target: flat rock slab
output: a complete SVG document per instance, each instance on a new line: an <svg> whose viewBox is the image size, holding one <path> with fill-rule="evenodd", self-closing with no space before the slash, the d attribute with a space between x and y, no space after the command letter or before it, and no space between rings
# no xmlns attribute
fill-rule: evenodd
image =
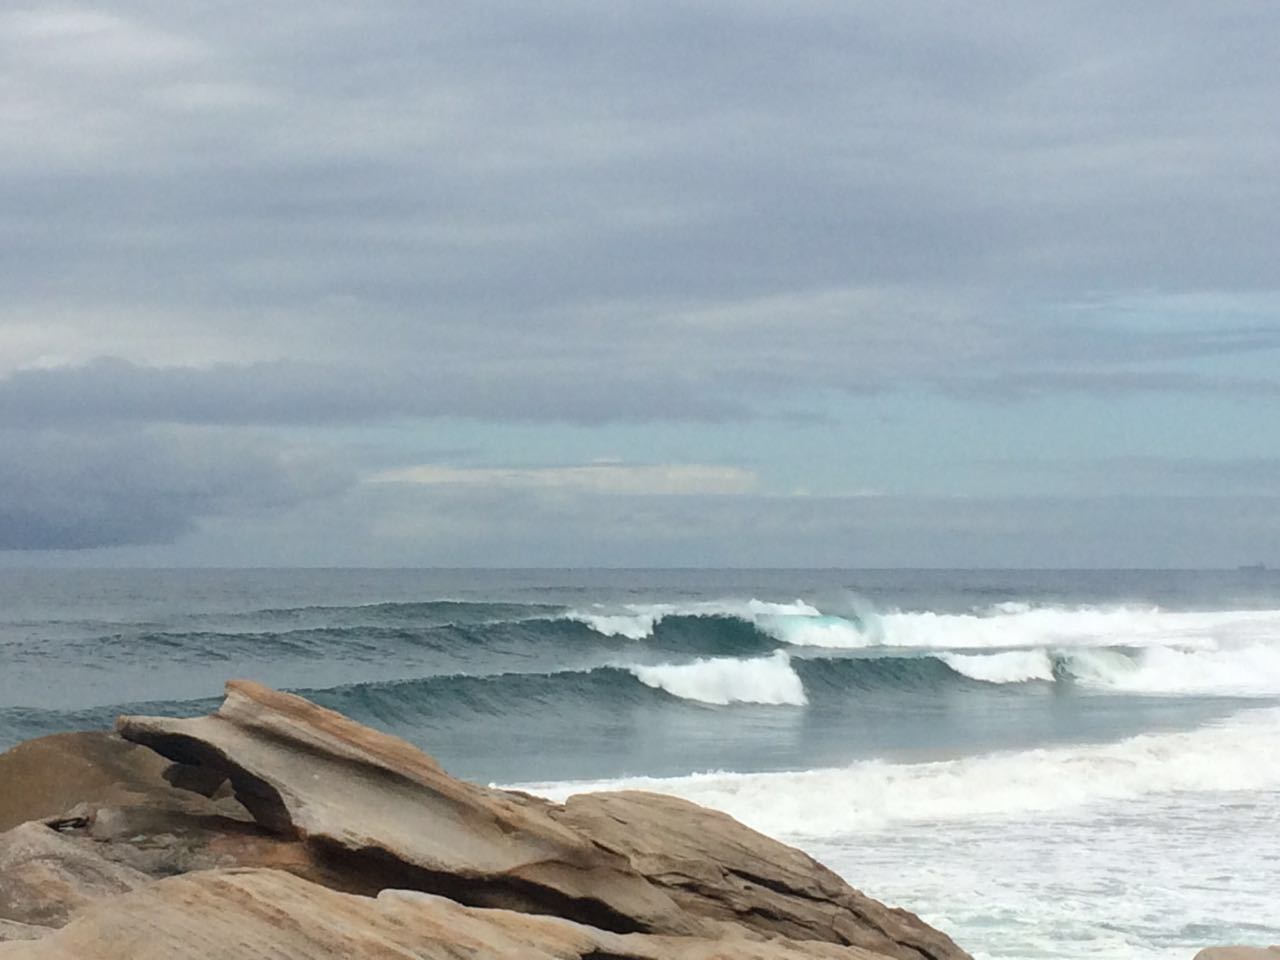
<svg viewBox="0 0 1280 960"><path fill-rule="evenodd" d="M1196 954L1194 960L1278 960L1280 956L1280 946L1263 947L1233 946L1221 946L1203 949Z"/></svg>
<svg viewBox="0 0 1280 960"><path fill-rule="evenodd" d="M267 870L204 871L160 881L88 909L68 926L37 941L0 944L0 960L243 960L247 957L270 957L276 960L416 960L517 957L532 960L884 960L881 955L859 949L812 942L722 940L611 933L561 919L463 906L442 897L388 890L375 899L339 893L282 872Z"/></svg>

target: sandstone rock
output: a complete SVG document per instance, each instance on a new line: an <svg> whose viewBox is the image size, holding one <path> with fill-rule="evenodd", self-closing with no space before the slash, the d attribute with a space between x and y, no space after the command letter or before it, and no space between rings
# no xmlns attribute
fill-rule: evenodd
<svg viewBox="0 0 1280 960"><path fill-rule="evenodd" d="M151 879L142 872L104 859L91 844L79 843L40 823L27 823L0 834L0 918L40 926L54 927L63 925L77 909L103 897L127 891Z"/></svg>
<svg viewBox="0 0 1280 960"><path fill-rule="evenodd" d="M0 919L0 943L11 941L26 941L38 939L51 932L53 928L22 923L10 920Z"/></svg>
<svg viewBox="0 0 1280 960"><path fill-rule="evenodd" d="M0 793L0 832L29 821L53 819L79 807L76 814L90 817L97 808L108 806L156 805L200 815L219 815L249 820L247 812L231 798L213 802L189 790L175 788L174 781L181 785L193 779L189 773L173 770L173 765L151 750L129 742L112 733L93 731L47 736L18 745L0 755L0 784L6 785ZM200 786L208 786L209 773L204 771L199 779Z"/></svg>
<svg viewBox="0 0 1280 960"><path fill-rule="evenodd" d="M903 960L961 956L951 940L906 911L892 910L849 886L840 877L798 850L753 831L727 815L678 798L641 792L585 794L572 797L555 816L607 849L625 856L636 870L668 891L680 906L695 914L729 921L794 939L821 940L863 947Z"/></svg>
<svg viewBox="0 0 1280 960"><path fill-rule="evenodd" d="M0 832L23 823L55 817L83 802L106 803L138 802L159 788L171 791L162 778L168 763L154 753L106 732L83 732L53 735L22 743L0 754L0 782L6 786L0 793Z"/></svg>
<svg viewBox="0 0 1280 960"><path fill-rule="evenodd" d="M1272 946L1267 948L1240 946L1220 946L1203 949L1196 954L1194 960L1275 960L1280 957L1280 946Z"/></svg>
<svg viewBox="0 0 1280 960"><path fill-rule="evenodd" d="M89 845L103 859L129 867L154 879L218 867L257 866L284 869L319 882L341 884L296 841L276 836L255 823L217 815L198 815L160 804L96 808L87 818L73 820L61 828L64 837Z"/></svg>
<svg viewBox="0 0 1280 960"><path fill-rule="evenodd" d="M226 701L214 715L192 719L121 717L117 727L125 739L148 746L176 762L211 768L229 777L237 797L261 824L285 836L303 839L313 854L338 870L380 875L382 884L443 894L464 903L563 916L615 931L707 932L708 924L680 909L669 896L634 871L624 857L610 853L552 817L550 804L449 778L433 760L402 740L374 731L300 698L242 680L228 683Z"/></svg>
<svg viewBox="0 0 1280 960"><path fill-rule="evenodd" d="M556 915L615 932L809 940L868 949L896 960L962 960L969 957L948 938L905 911L892 910L865 896L803 854L756 833L731 818L676 799L637 793L575 797L564 807L522 793L484 788L453 779L417 748L296 697L243 681L232 681L223 706L212 716L190 719L122 717L117 727L126 739L149 746L184 766L184 777L211 783L226 776L245 807L285 845L279 850L305 850L304 856L276 861L240 849L236 863L281 867L339 890L364 894L393 887L440 894L467 905ZM206 768L210 775L197 775L187 767Z"/></svg>
<svg viewBox="0 0 1280 960"><path fill-rule="evenodd" d="M281 872L261 870L207 871L161 881L90 908L64 929L34 942L0 944L0 960L241 960L246 957L271 957L275 960L413 960L516 957L529 960L879 960L883 957L861 949L808 942L724 940L611 933L557 918L464 906L437 896L388 890L375 900L338 893Z"/></svg>

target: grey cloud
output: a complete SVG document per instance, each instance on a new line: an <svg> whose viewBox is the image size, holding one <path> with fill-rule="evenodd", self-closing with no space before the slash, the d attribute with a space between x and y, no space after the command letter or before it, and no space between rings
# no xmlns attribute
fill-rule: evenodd
<svg viewBox="0 0 1280 960"><path fill-rule="evenodd" d="M1262 0L1215 6L1189 0L1063 4L1001 0L977 8L889 2L546 4L375 2L213 6L191 0L108 0L0 12L0 270L6 281L0 312L1 546L159 542L261 509L267 500L321 514L312 488L260 437L240 438L242 428L384 423L443 415L579 423L816 415L814 394L923 387L1007 402L1068 392L1152 391L1274 398L1280 382L1265 364L1280 351L1280 210L1278 7ZM671 529L667 544L697 562L692 530L705 532L720 563L755 548L727 530L755 528L743 502L581 505L582 515L532 510L583 538ZM934 541L907 505L831 504L849 538L899 536L922 558ZM529 526L524 546L505 548L498 531L469 545L460 530L492 528L457 490L458 557L542 556L546 527ZM821 504L759 500L752 505L824 542ZM1020 551L1018 522L1045 533L1048 520L1009 505L978 509ZM517 530L526 505L504 499L483 504ZM358 514L375 495L356 486L341 503ZM944 504L920 514L952 523ZM269 527L297 535L276 512ZM658 538L644 556L665 563Z"/></svg>
<svg viewBox="0 0 1280 960"><path fill-rule="evenodd" d="M141 301L177 316L193 304L232 312L252 307L295 310L298 323L351 346L381 339L419 351L482 326L511 365L522 342L499 337L537 325L542 336L575 337L582 314L592 313L592 338L637 338L618 316L663 315L672 303L723 302L852 286L926 286L944 306L981 288L986 315L1013 335L1034 309L1086 292L1103 297L1154 291L1276 289L1273 247L1279 224L1271 171L1280 148L1269 117L1280 89L1280 70L1263 39L1280 16L1266 4L1229 17L1193 4L992 4L978 15L904 9L901 5L796 3L783 16L765 4L654 4L624 12L596 6L317 5L302 18L281 7L244 17L213 15L199 5L118 1L105 9L128 29L174 38L167 60L128 68L146 96L83 78L38 43L23 46L23 74L50 81L29 96L58 101L35 136L17 137L2 183L15 297L33 300ZM40 138L82 127L86 115L98 137L60 155ZM750 345L692 340L683 345L755 361ZM335 298L353 305L346 318L326 325L313 316ZM931 335L954 346L973 332L939 325ZM911 364L906 344L889 359Z"/></svg>
<svg viewBox="0 0 1280 960"><path fill-rule="evenodd" d="M345 498L336 536L315 508L304 507L287 529L277 526L261 539L241 524L225 528L210 554L218 558L268 556L274 563L344 563L363 556L402 566L661 566L1006 567L1229 567L1253 561L1280 562L1274 551L1280 535L1280 499L1273 495L986 498L711 496L597 496L483 486L380 484L356 488Z"/></svg>
<svg viewBox="0 0 1280 960"><path fill-rule="evenodd" d="M288 509L306 501L337 494L352 481L346 471L316 452L284 449L256 438L205 430L153 430L142 432L84 434L46 431L0 431L0 550L61 550L170 542L192 531L201 519L231 513L246 516Z"/></svg>
<svg viewBox="0 0 1280 960"><path fill-rule="evenodd" d="M745 415L747 408L737 400L700 390L675 376L647 382L646 371L602 370L590 378L542 364L524 372L486 369L479 357L474 364L433 364L414 371L363 366L325 366L285 361L244 365L222 364L207 368L142 367L120 359L102 359L84 366L17 371L0 380L0 423L29 426L125 421L226 425L317 425L393 418L455 415L514 420L562 419L595 424L621 418L684 418L719 419Z"/></svg>
<svg viewBox="0 0 1280 960"><path fill-rule="evenodd" d="M150 365L103 357L82 365L15 370L0 378L0 425L42 425L121 420L244 425L317 425L445 416L528 422L552 419L593 425L622 420L734 420L806 415L787 401L795 393L823 388L863 392L896 389L906 383L931 385L961 396L999 400L1066 392L1110 393L1171 392L1267 397L1280 396L1280 379L1259 375L1209 373L1186 365L1205 358L1280 354L1280 329L1258 326L1173 333L1080 323L1060 329L1031 325L1010 328L983 314L979 305L947 304L898 290L844 291L707 305L682 305L656 315L632 308L613 308L622 324L615 336L594 335L587 314L561 320L575 331L572 338L517 330L493 337L478 330L406 351L376 342L345 360L323 350L314 358L194 366Z"/></svg>

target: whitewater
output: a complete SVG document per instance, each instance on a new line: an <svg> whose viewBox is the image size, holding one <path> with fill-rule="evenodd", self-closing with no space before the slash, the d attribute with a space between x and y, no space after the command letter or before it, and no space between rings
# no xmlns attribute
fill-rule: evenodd
<svg viewBox="0 0 1280 960"><path fill-rule="evenodd" d="M1272 892L1280 842L1280 575L1262 571L16 571L0 571L0 749L45 732L108 725L120 711L191 715L212 709L224 679L242 675L297 692L421 745L455 774L561 798L583 790L645 789L678 795L718 809L814 854L870 894L916 911L981 958L1187 958L1214 941L1280 942L1280 908Z"/></svg>

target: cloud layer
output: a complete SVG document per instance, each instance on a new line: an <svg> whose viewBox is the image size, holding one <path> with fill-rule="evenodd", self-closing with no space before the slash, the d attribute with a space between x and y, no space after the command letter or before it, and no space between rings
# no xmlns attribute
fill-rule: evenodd
<svg viewBox="0 0 1280 960"><path fill-rule="evenodd" d="M1264 428L1280 410L1280 189L1272 172L1280 165L1280 61L1272 54L1280 13L1273 4L994 2L975 9L882 2L555 4L320 3L261 7L111 0L11 6L0 17L0 264L7 281L0 311L0 477L5 495L0 549L155 543L336 497L416 463L444 420L502 428L471 463L429 462L437 478L468 469L468 487L511 493L512 476L558 478L588 497L583 463L616 453L619 425L650 425L644 446L623 451L627 478L667 463L683 477L755 478L734 496L785 496L804 469L782 456L795 423L831 422L831 449L853 450L880 397L905 397L945 419L999 409L1017 447L1002 467L981 450L973 456L1033 496L1051 486L1015 461L1066 462L1084 497L1110 495L1077 398L1104 397L1158 429L1174 399L1200 423L1237 404L1220 450L1157 449L1142 432L1129 440L1133 458L1242 462L1280 457L1280 442ZM946 437L913 435L883 454L886 492ZM1133 482L1158 496L1184 494L1190 481L1149 469ZM311 485L289 464L302 449L342 479ZM722 428L727 455L690 441L701 424ZM563 448L565 424L596 437L593 454ZM381 522L348 504L369 530Z"/></svg>

